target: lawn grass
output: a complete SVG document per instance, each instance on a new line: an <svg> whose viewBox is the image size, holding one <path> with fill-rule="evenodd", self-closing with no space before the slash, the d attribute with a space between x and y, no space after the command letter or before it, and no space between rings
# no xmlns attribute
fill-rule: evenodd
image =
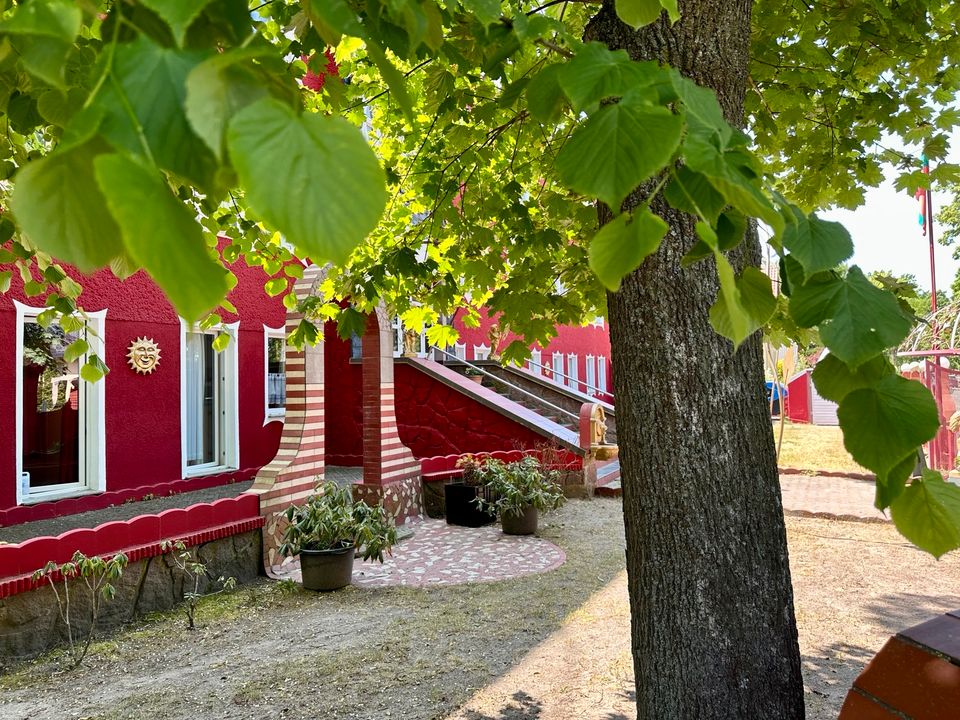
<svg viewBox="0 0 960 720"><path fill-rule="evenodd" d="M838 471L856 473L870 472L856 463L844 447L840 428L833 426L817 426L809 424L785 422L783 440L778 465L783 468L794 468L812 472L821 471ZM773 429L775 442L779 432L779 422L774 420Z"/></svg>

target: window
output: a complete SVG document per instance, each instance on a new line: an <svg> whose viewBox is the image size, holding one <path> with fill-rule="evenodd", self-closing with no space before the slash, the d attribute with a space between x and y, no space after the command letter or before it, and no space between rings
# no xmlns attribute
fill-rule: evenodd
<svg viewBox="0 0 960 720"><path fill-rule="evenodd" d="M591 395L596 394L596 366L595 357L592 355L587 355L586 358L585 372L586 382L586 392Z"/></svg>
<svg viewBox="0 0 960 720"><path fill-rule="evenodd" d="M466 361L466 345L463 343L455 343L454 348L454 354L457 359L461 361Z"/></svg>
<svg viewBox="0 0 960 720"><path fill-rule="evenodd" d="M563 384L564 358L561 352L554 352L552 355L553 381L559 384Z"/></svg>
<svg viewBox="0 0 960 720"><path fill-rule="evenodd" d="M17 313L16 342L16 451L17 503L24 504L105 490L104 405L105 379L91 384L81 380L79 374L89 352L103 357L104 322L106 310L89 314L87 325L72 319L66 329L57 322L44 326L37 322L37 316L45 309L27 306L15 301ZM87 342L88 352L68 361L66 350L76 340Z"/></svg>
<svg viewBox="0 0 960 720"><path fill-rule="evenodd" d="M594 326L594 327L603 328L605 324L605 320L603 316L596 316L590 324Z"/></svg>
<svg viewBox="0 0 960 720"><path fill-rule="evenodd" d="M264 325L265 361L265 423L283 419L285 413L286 397L285 358L286 346L286 336L284 328L271 328Z"/></svg>
<svg viewBox="0 0 960 720"><path fill-rule="evenodd" d="M597 386L600 392L607 393L608 389L607 384L607 363L606 358L602 356L597 356Z"/></svg>
<svg viewBox="0 0 960 720"><path fill-rule="evenodd" d="M574 353L569 353L567 360L567 384L570 389L574 390L578 390L579 386L579 362L578 355Z"/></svg>
<svg viewBox="0 0 960 720"><path fill-rule="evenodd" d="M182 320L181 349L181 418L182 470L184 476L209 474L239 467L238 431L237 323L217 329L205 330L190 328ZM218 351L214 341L222 331L231 336L225 349Z"/></svg>
<svg viewBox="0 0 960 720"><path fill-rule="evenodd" d="M531 357L528 366L531 371L532 372L537 375L541 375L543 370L542 365L542 359L541 352L538 348L531 350Z"/></svg>
<svg viewBox="0 0 960 720"><path fill-rule="evenodd" d="M351 347L350 356L351 360L358 360L362 359L362 336L355 333L351 333L350 341Z"/></svg>
<svg viewBox="0 0 960 720"><path fill-rule="evenodd" d="M474 360L486 360L489 358L491 347L484 344L480 345L474 345L473 348Z"/></svg>

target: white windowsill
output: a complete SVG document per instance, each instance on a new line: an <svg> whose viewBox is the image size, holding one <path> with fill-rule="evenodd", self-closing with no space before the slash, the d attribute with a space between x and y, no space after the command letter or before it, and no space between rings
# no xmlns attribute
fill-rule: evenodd
<svg viewBox="0 0 960 720"><path fill-rule="evenodd" d="M285 413L284 409L279 411L269 411L266 415L263 422L264 426L272 422L281 422L281 423L285 421Z"/></svg>
<svg viewBox="0 0 960 720"><path fill-rule="evenodd" d="M102 491L86 488L80 489L68 489L49 492L39 492L31 493L21 498L20 503L21 506L31 505L49 501L71 498L100 494Z"/></svg>
<svg viewBox="0 0 960 720"><path fill-rule="evenodd" d="M231 472L238 470L238 468L226 466L225 464L216 466L188 467L184 473L184 478L198 477L203 476Z"/></svg>

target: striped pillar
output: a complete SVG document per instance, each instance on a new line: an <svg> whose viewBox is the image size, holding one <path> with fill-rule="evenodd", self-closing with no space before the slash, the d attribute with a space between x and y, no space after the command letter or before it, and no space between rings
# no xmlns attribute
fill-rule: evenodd
<svg viewBox="0 0 960 720"><path fill-rule="evenodd" d="M362 340L363 455L363 483L354 487L354 496L369 502L382 502L390 515L401 524L409 517L422 515L422 504L419 462L400 440L394 404L393 342L389 314L381 307L368 316L366 330Z"/></svg>
<svg viewBox="0 0 960 720"><path fill-rule="evenodd" d="M316 484L324 478L324 351L322 343L298 350L287 344L285 354L286 404L283 429L278 452L272 461L260 470L250 491L260 496L260 512L266 519L263 534L265 566L268 570L282 560L277 551L282 537L285 520L282 513L292 504L301 502L312 493ZM295 292L299 301L311 295L324 277L323 269L317 266L309 266L295 285ZM288 337L304 317L301 313L290 311L287 315L285 326Z"/></svg>

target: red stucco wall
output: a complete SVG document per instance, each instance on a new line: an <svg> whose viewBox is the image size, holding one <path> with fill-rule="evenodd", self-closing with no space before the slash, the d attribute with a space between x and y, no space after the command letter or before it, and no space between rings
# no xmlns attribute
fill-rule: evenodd
<svg viewBox="0 0 960 720"><path fill-rule="evenodd" d="M582 381L586 381L586 355L602 358L606 366L607 395L599 395L602 400L612 401L612 378L611 351L608 327L605 321L602 326L588 325L583 327L564 325L557 328L558 334L545 349L536 343L533 347L541 350L541 364L547 367L552 367L552 353L557 352L564 354L564 373L567 373L568 354L573 353L578 356L578 378ZM490 345L489 332L494 323L494 319L488 316L485 310L481 310L481 325L477 328L466 328L462 322L463 313L458 313L454 320L454 325L461 334L458 342L466 344L466 357L467 361L475 359L473 346ZM517 338L512 334L501 344L501 349ZM583 391L585 387L581 385L579 389Z"/></svg>
<svg viewBox="0 0 960 720"><path fill-rule="evenodd" d="M325 401L326 461L328 465L362 466L362 369L359 363L349 363L350 353L350 343L338 337L335 323L327 323L324 328L325 390Z"/></svg>
<svg viewBox="0 0 960 720"><path fill-rule="evenodd" d="M105 379L106 492L169 483L181 479L180 424L180 323L177 314L150 278L142 271L122 282L105 270L87 277L71 269L68 274L80 280L84 289L78 303L90 313L107 308L105 331L105 360L111 370ZM282 327L286 315L280 298L268 298L261 289L267 277L262 270L238 263L232 269L239 281L228 297L238 310L238 316L224 314L225 323L240 320L238 340L240 471L220 476L221 482L250 477L263 465L271 460L277 450L282 422L264 423L264 325ZM18 274L14 272L10 291L0 296L0 493L0 511L16 505L15 377L15 300L28 305L43 306L43 298L26 298ZM161 349L161 358L156 372L140 376L127 365L126 351L131 341L142 336L154 339ZM41 511L26 507L17 512L17 522L51 514L49 506L61 503L73 512L98 506L95 497L78 504L75 500L45 503ZM210 486L210 477L196 480L197 486Z"/></svg>

